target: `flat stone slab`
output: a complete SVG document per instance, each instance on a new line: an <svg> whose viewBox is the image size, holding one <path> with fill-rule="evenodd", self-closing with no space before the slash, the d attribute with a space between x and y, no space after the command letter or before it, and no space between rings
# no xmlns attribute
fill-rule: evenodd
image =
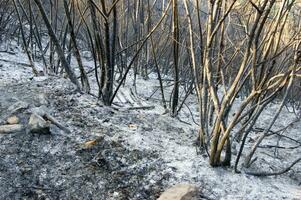
<svg viewBox="0 0 301 200"><path fill-rule="evenodd" d="M198 197L198 190L196 186L188 184L178 184L166 190L157 200L198 200L197 195Z"/></svg>

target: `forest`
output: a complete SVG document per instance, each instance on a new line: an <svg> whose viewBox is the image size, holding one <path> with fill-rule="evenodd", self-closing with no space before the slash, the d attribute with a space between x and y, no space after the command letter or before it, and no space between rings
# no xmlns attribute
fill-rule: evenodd
<svg viewBox="0 0 301 200"><path fill-rule="evenodd" d="M0 199L93 199L140 200L147 199L170 200L228 199L301 199L301 1L294 0L0 0Z"/></svg>

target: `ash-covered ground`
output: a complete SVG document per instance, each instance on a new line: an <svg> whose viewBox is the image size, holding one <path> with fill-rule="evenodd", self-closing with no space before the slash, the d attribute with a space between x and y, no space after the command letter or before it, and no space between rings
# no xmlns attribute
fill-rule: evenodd
<svg viewBox="0 0 301 200"><path fill-rule="evenodd" d="M199 154L196 150L197 127L194 123L197 118L197 106L193 95L186 100L189 109L185 106L179 115L179 119L175 119L164 113L164 109L160 103L160 95L158 91L158 82L155 77L150 76L150 80L137 79L137 92L133 89L130 75L125 86L121 88L113 107L106 107L94 96L77 92L72 84L66 79L51 76L45 77L33 77L30 69L26 64L26 56L17 48L9 50L14 54L0 53L1 58L7 61L0 61L0 124L11 115L17 115L25 127L22 131L9 134L0 134L0 199L91 199L142 200L155 199L167 188L178 183L188 183L196 185L200 191L200 199L266 199L270 200L279 199L301 199L301 168L300 164L295 165L293 169L280 176L264 177L260 178L243 174L235 174L232 168L211 168L208 163L208 159L205 154ZM261 148L256 153L257 160L253 165L252 170L276 171L288 165L299 156L301 152L300 148L283 149ZM289 148L297 146L301 139L301 124L289 110L284 109L274 129L280 129L295 121L297 121L284 130L283 134L297 141L275 137L265 141L262 145L281 145ZM51 134L35 133L29 133L26 128L31 113L41 113L48 113L69 129L71 133L67 133L54 125L51 125ZM279 106L275 103L267 108L257 127L265 127ZM252 142L259 136L251 133L246 151L248 151Z"/></svg>
<svg viewBox="0 0 301 200"><path fill-rule="evenodd" d="M169 178L169 174L162 160L155 151L136 150L127 148L118 138L112 138L115 133L122 131L115 128L104 127L102 121L114 117L115 110L97 104L97 100L90 96L86 96L76 92L74 87L67 81L63 79L50 79L43 81L31 81L24 83L0 87L0 109L1 113L0 120L11 114L17 115L23 124L27 123L30 113L35 112L47 112L67 126L71 133L66 133L55 126L51 125L51 134L35 133L28 133L25 129L19 132L0 135L0 199L155 199L162 191ZM80 102L81 97L91 101L90 107L83 107Z"/></svg>

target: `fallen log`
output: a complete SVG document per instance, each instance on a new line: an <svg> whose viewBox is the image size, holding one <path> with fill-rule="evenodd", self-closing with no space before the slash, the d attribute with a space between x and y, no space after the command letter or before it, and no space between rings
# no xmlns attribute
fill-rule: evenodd
<svg viewBox="0 0 301 200"><path fill-rule="evenodd" d="M132 107L124 108L127 110L151 110L155 109L155 106L138 106L136 107Z"/></svg>
<svg viewBox="0 0 301 200"><path fill-rule="evenodd" d="M8 134L22 131L24 128L24 126L20 124L14 124L12 125L1 125L0 128L0 134Z"/></svg>

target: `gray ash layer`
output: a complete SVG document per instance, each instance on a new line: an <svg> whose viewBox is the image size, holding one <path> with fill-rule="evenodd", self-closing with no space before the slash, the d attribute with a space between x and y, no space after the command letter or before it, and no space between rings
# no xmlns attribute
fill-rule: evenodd
<svg viewBox="0 0 301 200"><path fill-rule="evenodd" d="M12 114L16 115L21 119L21 123L25 125L28 121L31 112L45 111L56 117L61 122L66 124L72 133L67 134L53 125L51 127L51 134L28 133L25 128L20 132L0 135L0 199L129 199L156 199L162 190L169 175L164 172L164 163L155 152L129 149L119 139L112 139L109 135L114 135L114 131L121 131L100 126L102 125L96 119L85 116L85 112L94 113L99 119L115 114L112 109L99 106L83 109L79 103L77 97L82 95L75 93L73 87L65 80L47 80L40 82L33 82L15 85L0 87L0 119L2 123L6 117ZM50 84L58 81L62 81L62 84ZM23 107L17 107L23 101ZM56 85L65 85L57 88ZM84 145L90 142L90 146Z"/></svg>

